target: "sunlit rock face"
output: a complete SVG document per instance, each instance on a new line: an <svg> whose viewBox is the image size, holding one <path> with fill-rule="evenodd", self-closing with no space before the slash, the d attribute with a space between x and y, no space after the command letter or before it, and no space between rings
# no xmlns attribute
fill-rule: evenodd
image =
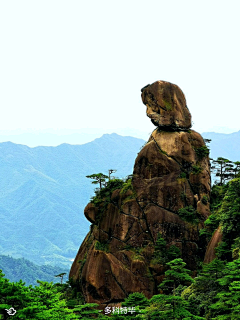
<svg viewBox="0 0 240 320"><path fill-rule="evenodd" d="M86 302L95 302L103 305L119 303L132 292L143 292L148 299L153 295L159 293L158 286L163 280L166 269L167 256L171 248L178 248L179 255L186 262L189 269L196 270L198 261L202 259L207 245L199 236L199 232L210 213L209 208L210 182L209 159L205 144L201 135L191 129L191 116L187 107L184 95L178 87L168 82L158 81L142 89L142 98L147 107L147 114L156 126L148 141L138 154L134 166L131 188L113 190L108 198L104 197L98 204L90 203L86 206L84 213L87 219L92 223L90 231L81 245L71 269L70 276L83 294ZM166 241L166 248L165 257L160 258L156 245L159 235Z"/></svg>
<svg viewBox="0 0 240 320"><path fill-rule="evenodd" d="M163 130L173 131L180 130L188 130L191 126L191 115L186 104L186 100L184 95L181 89L176 85L168 82L162 81L155 81L152 85L146 86L144 90L142 90L142 99L143 103L147 106L147 115L151 120L153 124L157 126Z"/></svg>
<svg viewBox="0 0 240 320"><path fill-rule="evenodd" d="M212 237L209 242L207 247L203 263L209 263L215 259L216 258L217 258L216 254L216 250L215 250L219 244L220 243L221 243L223 236L221 229L220 225L215 231L212 236Z"/></svg>

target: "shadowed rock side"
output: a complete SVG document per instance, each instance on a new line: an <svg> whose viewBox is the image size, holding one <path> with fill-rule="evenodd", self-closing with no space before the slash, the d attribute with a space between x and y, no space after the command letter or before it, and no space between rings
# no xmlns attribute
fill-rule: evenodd
<svg viewBox="0 0 240 320"><path fill-rule="evenodd" d="M130 188L117 189L113 191L108 202L103 198L101 203L97 205L90 202L86 207L84 213L88 220L92 223L90 231L81 246L70 271L70 276L79 287L84 296L86 302L95 302L103 305L120 302L132 292L143 292L147 298L158 293L157 287L162 281L166 267L166 260L163 255L160 259L156 244L159 234L166 242L166 253L173 245L179 249L180 255L187 264L188 269L196 270L198 260L203 258L205 252L206 244L200 241L199 232L209 214L210 175L208 154L203 140L200 134L189 129L191 125L191 116L186 106L186 100L181 90L175 85L163 81L159 81L142 90L142 98L147 107L147 114L157 126L156 130L151 134L149 140L139 153L136 159Z"/></svg>

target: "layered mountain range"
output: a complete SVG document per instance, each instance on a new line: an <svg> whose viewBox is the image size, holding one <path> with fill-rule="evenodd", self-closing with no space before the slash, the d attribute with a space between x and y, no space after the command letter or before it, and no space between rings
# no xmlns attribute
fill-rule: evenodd
<svg viewBox="0 0 240 320"><path fill-rule="evenodd" d="M84 208L89 199L93 194L94 187L86 176L93 173L100 172L107 174L110 168L117 169L116 175L122 178L129 174L132 170L135 155L143 144L143 140L130 137L123 137L115 134L107 135L83 145L73 145L63 144L57 147L38 147L32 148L22 145L18 145L8 142L0 144L0 220L1 224L0 243L0 253L17 258L23 257L37 264L49 264L69 268L77 250L79 244L85 236L89 229L89 222L84 218L83 213Z"/></svg>

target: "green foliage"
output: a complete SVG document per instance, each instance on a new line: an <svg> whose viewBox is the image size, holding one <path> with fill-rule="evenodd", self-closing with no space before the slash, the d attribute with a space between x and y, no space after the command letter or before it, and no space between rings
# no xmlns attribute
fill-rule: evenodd
<svg viewBox="0 0 240 320"><path fill-rule="evenodd" d="M202 270L194 280L190 287L186 288L182 293L182 297L189 302L190 309L189 310L195 314L203 316L209 314L209 306L213 303L216 296L218 292L220 292L221 288L220 284L216 281L222 277L223 271L225 264L222 260L215 259L208 264L204 264Z"/></svg>
<svg viewBox="0 0 240 320"><path fill-rule="evenodd" d="M231 246L232 252L232 257L234 260L240 258L240 237L238 237L235 239L234 240L232 247Z"/></svg>
<svg viewBox="0 0 240 320"><path fill-rule="evenodd" d="M171 111L172 109L172 105L171 101L164 99L163 101L165 105L165 107L167 111Z"/></svg>
<svg viewBox="0 0 240 320"><path fill-rule="evenodd" d="M185 179L187 177L186 173L181 171L180 174L180 178Z"/></svg>
<svg viewBox="0 0 240 320"><path fill-rule="evenodd" d="M191 173L194 174L198 174L202 172L202 167L201 167L198 165L192 165L192 169Z"/></svg>
<svg viewBox="0 0 240 320"><path fill-rule="evenodd" d="M39 286L31 287L33 286L26 287L24 283L21 281L14 283L10 283L9 280L4 278L4 274L0 271L0 314L6 316L6 312L4 306L12 307L18 312L14 315L14 319L22 319L26 320L31 319L40 320L51 319L68 320L77 318L73 312L73 310L67 308L66 301L60 297L63 295L58 291L57 287L52 284L54 283L49 283L41 281L38 281Z"/></svg>
<svg viewBox="0 0 240 320"><path fill-rule="evenodd" d="M232 171L233 171L233 174L235 178L238 177L240 177L240 161L235 161L237 162L234 162L235 167L234 167Z"/></svg>
<svg viewBox="0 0 240 320"><path fill-rule="evenodd" d="M163 238L161 234L162 233L158 233L157 239L155 245L155 253L159 254L163 253L164 255L166 252L166 242Z"/></svg>
<svg viewBox="0 0 240 320"><path fill-rule="evenodd" d="M187 264L180 258L171 261L166 264L171 268L165 272L165 277L163 281L159 286L159 288L163 290L165 292L169 293L173 292L173 295L175 295L175 291L178 286L181 285L189 285L193 280L191 276L189 275L190 271L190 270L184 268Z"/></svg>
<svg viewBox="0 0 240 320"><path fill-rule="evenodd" d="M220 221L220 216L215 214L211 214L205 222L204 221L205 226L209 227L212 230L210 231L214 231L218 226Z"/></svg>
<svg viewBox="0 0 240 320"><path fill-rule="evenodd" d="M216 302L210 306L214 316L216 316L211 319L239 319L240 309L239 303L240 299L240 258L231 262L227 263L223 271L223 274L221 278L216 281L221 285L221 290L216 296Z"/></svg>
<svg viewBox="0 0 240 320"><path fill-rule="evenodd" d="M85 256L83 260L79 260L78 263L80 263L80 268L79 273L81 276L83 268L86 262L86 253Z"/></svg>
<svg viewBox="0 0 240 320"><path fill-rule="evenodd" d="M199 234L201 238L206 240L203 240L209 242L214 232L218 227L220 222L220 216L217 214L213 213L205 220L204 224L204 228L202 229L200 229Z"/></svg>
<svg viewBox="0 0 240 320"><path fill-rule="evenodd" d="M144 251L144 247L131 247L129 250L134 252L134 255L132 257L133 260L142 260L143 262L144 258L142 254L143 249Z"/></svg>
<svg viewBox="0 0 240 320"><path fill-rule="evenodd" d="M4 278L4 275L0 269L0 318L9 319L5 309L8 309L12 307L17 311L13 318L17 320L44 320L48 319L59 320L88 319L107 319L109 318L99 313L98 306L96 303L89 303L80 305L77 300L72 298L70 283L62 284L56 284L40 281L38 281L38 286L27 286L21 281L14 283L10 283L9 280Z"/></svg>
<svg viewBox="0 0 240 320"><path fill-rule="evenodd" d="M239 172L239 168L238 163L234 168L234 166L233 162L227 159L222 157L218 157L216 160L212 160L212 164L211 169L212 173L215 173L215 177L219 177L219 185L222 185L227 181L235 177L236 177L238 170Z"/></svg>
<svg viewBox="0 0 240 320"><path fill-rule="evenodd" d="M57 277L61 279L61 283L62 285L64 275L66 275L65 271L64 273L61 273L57 275L54 276Z"/></svg>
<svg viewBox="0 0 240 320"><path fill-rule="evenodd" d="M93 203L97 206L104 201L110 203L110 198L113 191L117 189L122 189L123 185L124 185L124 181L120 179L112 179L114 180L110 180L106 186L100 190L95 192L95 196L91 199L91 203Z"/></svg>
<svg viewBox="0 0 240 320"><path fill-rule="evenodd" d="M204 223L205 227L204 229L200 230L200 233L205 234L208 238L209 241L213 233L218 227L220 223L221 219L220 211L223 199L228 189L228 184L222 186L218 185L214 185L212 188L211 192L210 203L211 214Z"/></svg>
<svg viewBox="0 0 240 320"><path fill-rule="evenodd" d="M220 212L221 216L222 227L224 234L225 234L232 237L230 238L236 238L238 235L240 231L240 179L236 178L229 182L229 187L227 191L223 200Z"/></svg>
<svg viewBox="0 0 240 320"><path fill-rule="evenodd" d="M240 231L240 178L235 178L229 182L223 199L219 204L221 205L215 204L215 212L216 220L219 220L223 234L223 238L222 243L218 246L217 251L218 257L230 261L232 257L232 247L234 244L235 239L239 237ZM205 224L209 222L207 221Z"/></svg>
<svg viewBox="0 0 240 320"><path fill-rule="evenodd" d="M212 190L211 188L211 192L210 205L211 211L214 211L218 209L221 205L221 203L228 189L229 185L230 184L227 184L222 186L218 185L213 185Z"/></svg>
<svg viewBox="0 0 240 320"><path fill-rule="evenodd" d="M131 251L133 248L133 246L129 244L126 244L123 249L126 250Z"/></svg>
<svg viewBox="0 0 240 320"><path fill-rule="evenodd" d="M181 256L181 253L179 249L175 245L171 245L167 250L167 244L165 240L162 237L161 233L158 233L158 234L154 249L154 256L151 262L154 264L164 264L170 261L175 258L177 258Z"/></svg>
<svg viewBox="0 0 240 320"><path fill-rule="evenodd" d="M208 156L209 154L209 148L206 146L201 146L203 147L195 148L195 151L199 159L202 159Z"/></svg>
<svg viewBox="0 0 240 320"><path fill-rule="evenodd" d="M111 201L111 196L113 191L117 189L121 189L123 187L124 183L124 181L120 179L112 179L114 180L110 180L106 186L107 187L102 188L102 189L95 192L95 196L92 198L91 199L91 203L93 203L97 208L98 206L98 214L96 218L96 222L99 222L101 218L102 215L107 208L108 205Z"/></svg>
<svg viewBox="0 0 240 320"><path fill-rule="evenodd" d="M170 261L177 258L181 256L181 253L179 248L174 245L172 245L168 248L167 253L167 260Z"/></svg>
<svg viewBox="0 0 240 320"><path fill-rule="evenodd" d="M198 223L199 220L198 217L197 211L190 205L191 206L187 206L178 210L178 214L180 217L182 219L188 222L193 223Z"/></svg>
<svg viewBox="0 0 240 320"><path fill-rule="evenodd" d="M77 306L73 309L74 313L79 317L76 318L81 319L101 319L99 318L105 319L107 317L99 317L99 310L97 310L98 304L94 303L85 303L87 304Z"/></svg>
<svg viewBox="0 0 240 320"><path fill-rule="evenodd" d="M128 191L127 190L131 189L129 190L133 190L132 183L132 179L129 179L125 182L124 183L120 192L120 194L124 194Z"/></svg>
<svg viewBox="0 0 240 320"><path fill-rule="evenodd" d="M44 281L52 282L55 283L60 281L53 276L60 273L68 273L69 270L58 267L54 267L50 265L43 265L39 266L24 258L20 258L16 259L8 256L0 255L0 266L3 271L8 279L12 282L16 282L20 280L20 279L28 285L35 285L38 279Z"/></svg>
<svg viewBox="0 0 240 320"><path fill-rule="evenodd" d="M226 242L222 240L218 245L215 250L216 256L220 259L224 260L228 260L231 259L231 249L229 248L229 244Z"/></svg>
<svg viewBox="0 0 240 320"><path fill-rule="evenodd" d="M106 252L110 251L109 250L109 246L108 243L105 242L101 243L98 241L96 241L95 248L96 250L100 250Z"/></svg>
<svg viewBox="0 0 240 320"><path fill-rule="evenodd" d="M149 301L148 300L143 293L137 292L129 294L129 295L122 304L123 307L133 306L137 306L144 307L149 305Z"/></svg>
<svg viewBox="0 0 240 320"><path fill-rule="evenodd" d="M207 205L209 201L209 199L207 195L204 195L201 200L204 205Z"/></svg>
<svg viewBox="0 0 240 320"><path fill-rule="evenodd" d="M160 294L153 296L150 300L150 306L145 308L142 312L143 314L138 318L146 320L170 320L183 319L188 320L186 319L196 320L205 319L201 317L196 316L187 310L189 309L188 302L183 299L182 297L169 295Z"/></svg>
<svg viewBox="0 0 240 320"><path fill-rule="evenodd" d="M181 192L180 196L181 200L184 202L185 205L187 201L187 197L185 192Z"/></svg>
<svg viewBox="0 0 240 320"><path fill-rule="evenodd" d="M104 173L99 173L97 174L87 175L86 177L95 180L91 182L93 183L91 184L99 184L100 188L101 190L103 185L106 181L106 179L110 178L108 176L103 174Z"/></svg>
<svg viewBox="0 0 240 320"><path fill-rule="evenodd" d="M67 288L63 288L64 289L60 291L63 293L63 298L66 298L67 302L67 306L71 308L77 305L84 304L84 297L82 292L82 288L80 287L81 277L80 275L80 282L77 281L77 282L72 279L74 278L70 278L66 283L68 286ZM62 289L62 284L60 288L61 289ZM80 274L81 276L81 272L79 272Z"/></svg>

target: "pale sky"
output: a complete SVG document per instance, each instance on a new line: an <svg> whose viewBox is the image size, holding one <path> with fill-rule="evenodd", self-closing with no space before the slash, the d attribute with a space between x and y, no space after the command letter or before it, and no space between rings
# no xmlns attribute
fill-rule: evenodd
<svg viewBox="0 0 240 320"><path fill-rule="evenodd" d="M107 131L114 127L116 133L120 129L129 128L150 133L154 127L146 116L146 109L142 103L140 88L157 80L165 80L179 85L185 94L195 128L198 132L215 131L222 132L221 126L233 132L239 130L240 108L239 94L240 56L239 38L240 22L239 16L240 8L239 0L220 1L164 0L100 0L70 0L1 0L0 5L0 103L1 109L0 130L25 130L102 128Z"/></svg>

